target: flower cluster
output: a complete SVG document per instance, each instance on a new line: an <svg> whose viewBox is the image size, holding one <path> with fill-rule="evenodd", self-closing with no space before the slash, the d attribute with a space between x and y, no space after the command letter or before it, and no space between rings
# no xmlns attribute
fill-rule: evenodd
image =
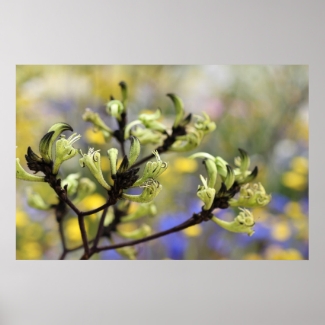
<svg viewBox="0 0 325 325"><path fill-rule="evenodd" d="M176 152L185 152L193 150L200 145L205 135L215 130L216 124L212 121L208 115L203 112L203 116L194 115L195 122L191 125L192 114L186 115L183 102L177 95L171 93L166 95L171 99L174 106L175 112L174 122L171 129L161 122L162 112L159 107L154 113L143 113L139 114L137 119L125 125L125 121L127 97L127 88L125 82L120 83L122 94L122 100L112 99L106 105L106 112L110 115L116 118L120 126L123 126L123 140L127 139L131 136L137 137L142 145L153 144L157 145L167 141L168 150ZM98 114L87 108L83 116L84 120L92 123L95 129L103 132L104 137L108 142L114 134L113 130L109 128ZM115 133L116 137L120 136Z"/></svg>
<svg viewBox="0 0 325 325"><path fill-rule="evenodd" d="M208 153L200 152L193 154L190 158L202 158L207 172L207 177L199 176L202 184L198 186L197 195L203 203L202 209L183 224L163 232L150 236L152 231L148 224L134 222L146 216L152 216L158 213L153 201L163 188L157 179L168 167L168 163L159 156L166 151L179 152L191 151L200 145L205 135L215 130L216 125L207 114L193 116L185 113L183 101L174 94L167 94L173 103L175 114L171 128L161 122L162 112L159 108L154 114L143 113L138 115L137 119L127 124L127 106L128 94L126 84L121 82L121 100L112 98L106 105L106 112L117 120L118 129L113 131L96 112L88 108L82 116L85 121L91 122L96 130L102 132L107 141L113 137L120 143L122 155L120 162L118 149L111 147L107 151L109 170L108 174L103 173L101 151L92 147L85 153L80 149L74 148L74 144L82 137L75 133L68 137L61 133L74 130L68 123L55 123L42 138L39 144L39 156L29 146L26 155L27 166L34 174L29 173L22 168L18 157L16 161L16 177L23 180L48 183L58 196L57 204L51 204L31 188L27 188L27 202L31 207L41 210L54 209L57 221L60 225L60 234L63 247L63 257L69 250L65 244L62 220L67 213L69 207L77 214L80 233L83 244L85 258L90 258L93 254L102 250L98 245L101 237L105 237L111 244L115 244L113 234L125 239L132 240L148 240L197 225L203 221L211 220L230 232L253 234L254 218L252 214L247 208L262 207L270 202L272 196L267 194L261 183L250 184L258 174L257 166L250 172L250 158L244 150L239 149L239 156L235 158L235 167L231 167L221 156L215 157ZM58 178L61 166L66 161L76 156L80 152L79 165L86 168L106 192L106 201L103 205L91 210L82 212L75 206L96 190L96 183L78 173L73 173L62 179ZM238 207L240 211L237 217L232 221L221 220L211 213L216 209L225 209L229 207ZM100 211L104 211L95 218L98 223L97 233L94 239L89 240L84 220L84 216L96 214ZM118 253L130 259L136 259L136 247L122 247L127 245L114 245ZM151 154L137 162L141 151L141 144L160 144ZM130 141L129 151L125 155L125 144L126 140ZM138 206L135 211L130 211L131 201ZM139 165L145 163L141 174ZM34 175L39 172L45 175ZM132 225L124 225L131 221ZM138 188L135 193L133 188Z"/></svg>
<svg viewBox="0 0 325 325"><path fill-rule="evenodd" d="M251 229L254 225L252 213L245 208L263 207L271 201L271 195L268 195L261 183L251 185L250 182L256 178L258 171L257 166L251 171L248 170L250 166L250 159L247 153L243 150L239 149L240 156L235 158L235 162L236 168L232 168L224 159L219 156L215 157L207 153L202 152L194 154L189 158L203 158L207 173L207 179L200 175L201 180L203 185L198 185L197 195L204 204L203 209L211 211L216 208L241 207L241 211L234 221L228 222L221 220L214 216L210 218L220 226L232 232L244 232L251 235L255 232ZM238 193L237 199L233 197ZM220 180L218 183L218 177Z"/></svg>
<svg viewBox="0 0 325 325"><path fill-rule="evenodd" d="M81 167L87 166L100 185L102 185L106 190L110 191L114 188L118 188L121 190L119 194L122 198L135 202L146 203L150 202L158 195L162 188L161 184L155 179L159 176L167 169L168 165L167 163L162 161L157 151L152 152L156 158L155 162L148 161L140 178L138 175L139 168L132 168L140 153L140 142L136 137L132 136L130 138L131 143L130 147L129 156L125 155L118 169L117 166L118 151L116 148L112 148L107 151L110 164L110 178L105 179L103 175L100 162L101 158L99 150L96 151L92 148L90 148L87 154L82 154L82 158L79 160ZM143 189L142 194L134 195L125 193L124 190L134 187L138 187Z"/></svg>
<svg viewBox="0 0 325 325"><path fill-rule="evenodd" d="M67 140L61 133L67 130L73 131L72 127L66 123L55 123L41 139L39 146L40 157L29 147L25 156L28 168L32 171L34 171L34 174L27 173L20 164L19 158L16 158L16 178L29 181L46 182L47 178L50 174L55 175L58 173L60 167L63 162L74 157L78 151L72 145L82 137L76 133L72 134ZM40 171L46 175L44 176L33 175ZM52 151L55 140L57 140L54 148L54 157ZM57 138L61 135L60 139Z"/></svg>

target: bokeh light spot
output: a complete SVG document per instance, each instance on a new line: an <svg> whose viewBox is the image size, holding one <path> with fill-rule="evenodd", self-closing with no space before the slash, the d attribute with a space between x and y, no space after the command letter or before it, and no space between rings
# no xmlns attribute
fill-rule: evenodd
<svg viewBox="0 0 325 325"><path fill-rule="evenodd" d="M177 157L179 158L176 158L173 164L175 172L186 173L192 173L196 171L198 167L198 164L196 160L182 157Z"/></svg>
<svg viewBox="0 0 325 325"><path fill-rule="evenodd" d="M304 176L300 174L293 171L287 171L289 172L285 172L282 177L282 182L286 187L299 191L301 191L305 189L307 182L307 178Z"/></svg>
<svg viewBox="0 0 325 325"><path fill-rule="evenodd" d="M200 235L201 235L202 231L202 229L201 225L194 225L190 227L183 230L184 234L189 237L196 237Z"/></svg>
<svg viewBox="0 0 325 325"><path fill-rule="evenodd" d="M290 238L291 234L291 231L289 226L287 222L278 222L272 229L272 237L277 240L280 241L284 241Z"/></svg>
<svg viewBox="0 0 325 325"><path fill-rule="evenodd" d="M98 131L96 132L92 129L90 128L85 131L84 135L86 139L89 143L100 144L105 144L105 140L103 135L102 132Z"/></svg>

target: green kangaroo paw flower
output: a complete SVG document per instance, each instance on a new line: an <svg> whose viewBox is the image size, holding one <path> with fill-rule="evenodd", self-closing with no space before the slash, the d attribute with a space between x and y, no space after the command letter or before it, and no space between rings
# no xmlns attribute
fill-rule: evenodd
<svg viewBox="0 0 325 325"><path fill-rule="evenodd" d="M228 201L229 205L233 207L238 207L240 206L250 208L258 207L262 207L266 205L271 201L272 197L271 195L266 194L265 190L261 183L259 183L251 186L248 184L242 186L239 193L238 199L233 198Z"/></svg>
<svg viewBox="0 0 325 325"><path fill-rule="evenodd" d="M57 140L55 148L55 159L53 169L53 174L57 174L61 165L63 162L72 158L78 153L78 150L71 146L82 137L76 133L74 133L67 139L63 136L62 135L61 139Z"/></svg>
<svg viewBox="0 0 325 325"><path fill-rule="evenodd" d="M128 139L129 138L131 134L131 130L133 126L140 124L141 124L143 123L139 120L135 120L126 125L124 133L124 139Z"/></svg>
<svg viewBox="0 0 325 325"><path fill-rule="evenodd" d="M98 113L93 112L90 108L86 108L85 112L82 116L83 120L90 122L94 125L95 129L102 131L106 139L109 140L112 135L113 135L113 131L109 128L101 118Z"/></svg>
<svg viewBox="0 0 325 325"><path fill-rule="evenodd" d="M223 180L227 177L227 173L228 173L227 167L228 163L222 158L218 156L215 159L215 161L217 168L218 173L222 176Z"/></svg>
<svg viewBox="0 0 325 325"><path fill-rule="evenodd" d="M167 127L163 124L157 121L155 121L161 117L161 110L159 107L156 112L152 114L148 114L144 113L145 114L140 114L138 118L146 128L156 131L161 132L165 132L166 128Z"/></svg>
<svg viewBox="0 0 325 325"><path fill-rule="evenodd" d="M209 133L215 130L216 129L216 125L205 112L202 112L203 116L204 117L197 115L193 115L197 118L197 122L194 125L196 129L203 131L205 133Z"/></svg>
<svg viewBox="0 0 325 325"><path fill-rule="evenodd" d="M202 140L204 135L202 131L197 130L194 128L188 128L188 133L185 135L181 136L177 136L176 139L177 141L173 143L173 145L169 148L171 151L180 152L184 152L189 151L194 149L200 144Z"/></svg>
<svg viewBox="0 0 325 325"><path fill-rule="evenodd" d="M238 169L235 170L236 173L237 171L236 180L239 185L240 185L252 182L257 176L258 174L258 167L256 166L253 170L252 172L247 171L243 172L240 171L238 174Z"/></svg>
<svg viewBox="0 0 325 325"><path fill-rule="evenodd" d="M46 133L42 138L39 144L39 150L41 155L43 159L46 163L50 163L52 159L52 149L50 145L51 143L51 139L55 132L53 131Z"/></svg>
<svg viewBox="0 0 325 325"><path fill-rule="evenodd" d="M122 102L118 100L112 100L106 104L106 109L107 113L114 117L119 121L122 119L121 114L125 112L125 110L124 106Z"/></svg>
<svg viewBox="0 0 325 325"><path fill-rule="evenodd" d="M172 101L174 105L176 113L176 115L173 126L175 129L180 124L183 119L185 114L183 101L177 96L174 94L170 93L166 95L172 100Z"/></svg>
<svg viewBox="0 0 325 325"><path fill-rule="evenodd" d="M250 236L254 235L254 231L252 228L255 224L253 216L249 210L243 209L240 208L241 212L239 214L232 222L228 222L220 219L216 217L215 216L210 219L223 228L231 232L240 233L246 233Z"/></svg>
<svg viewBox="0 0 325 325"><path fill-rule="evenodd" d="M153 179L150 179L141 185L144 189L142 193L138 195L134 195L123 193L122 194L122 198L132 201L142 203L148 203L150 202L158 195L162 188L162 185L157 181Z"/></svg>
<svg viewBox="0 0 325 325"><path fill-rule="evenodd" d="M68 130L72 132L73 132L73 129L69 124L60 122L55 124L47 131L50 132L54 131L54 133L51 139L50 143L50 147L51 149L54 142L61 133Z"/></svg>
<svg viewBox="0 0 325 325"><path fill-rule="evenodd" d="M190 123L192 118L192 113L189 113L179 124L179 126L184 127Z"/></svg>
<svg viewBox="0 0 325 325"><path fill-rule="evenodd" d="M141 148L140 143L137 137L131 136L130 139L131 142L129 154L128 158L129 162L129 167L131 167L135 162L138 158L140 153Z"/></svg>
<svg viewBox="0 0 325 325"><path fill-rule="evenodd" d="M139 186L144 183L148 180L151 179L155 179L161 175L168 167L168 163L161 160L161 159L157 150L156 150L152 152L155 156L156 158L156 162L150 162L152 161L147 162L145 167L143 173L142 177L135 182L131 187L135 187Z"/></svg>
<svg viewBox="0 0 325 325"><path fill-rule="evenodd" d="M54 142L61 133L67 130L73 131L72 127L68 124L59 122L59 123L54 124L48 131L41 140L39 146L39 150L42 157L46 163L50 163L52 159L52 146Z"/></svg>
<svg viewBox="0 0 325 325"><path fill-rule="evenodd" d="M111 188L104 179L101 168L100 163L100 155L99 150L95 151L94 150L93 148L89 148L88 154L82 154L83 158L79 160L81 167L85 167L86 166L88 167L90 171L97 180L105 189L110 190Z"/></svg>
<svg viewBox="0 0 325 325"><path fill-rule="evenodd" d="M217 168L214 159L206 159L202 162L204 162L207 172L208 176L208 187L213 188L214 188L215 185L217 180Z"/></svg>
<svg viewBox="0 0 325 325"><path fill-rule="evenodd" d="M227 175L224 181L225 187L226 185L227 190L229 190L234 183L235 179L235 175L233 169L232 170L231 166L228 165L226 166L227 170Z"/></svg>
<svg viewBox="0 0 325 325"><path fill-rule="evenodd" d="M252 182L257 176L258 174L258 167L256 166L251 173L251 174L246 177L243 182L246 183Z"/></svg>
<svg viewBox="0 0 325 325"><path fill-rule="evenodd" d="M235 158L235 165L239 167L241 172L243 172L247 171L250 165L250 158L245 150L238 148L239 152L240 152L240 156Z"/></svg>
<svg viewBox="0 0 325 325"><path fill-rule="evenodd" d="M200 178L203 184L203 186L198 185L197 196L203 201L204 205L204 210L209 210L213 204L216 192L217 191L213 188L208 187L207 180L202 177L204 176L200 175Z"/></svg>
<svg viewBox="0 0 325 325"><path fill-rule="evenodd" d="M112 179L115 179L116 177L117 169L118 151L116 148L112 148L107 151L109 160L110 162L111 175Z"/></svg>
<svg viewBox="0 0 325 325"><path fill-rule="evenodd" d="M150 129L138 127L136 127L132 132L132 134L138 138L141 144L141 145L150 144L158 144L162 142L162 135Z"/></svg>
<svg viewBox="0 0 325 325"><path fill-rule="evenodd" d="M155 113L150 114L146 113L143 113L139 115L139 120L145 125L150 122L154 121L160 118L161 116L161 110L162 109L158 108Z"/></svg>
<svg viewBox="0 0 325 325"><path fill-rule="evenodd" d="M128 97L128 88L126 82L122 81L119 83L120 89L121 87L122 103L124 107L125 110L126 108Z"/></svg>
<svg viewBox="0 0 325 325"><path fill-rule="evenodd" d="M20 164L20 162L19 158L16 158L16 178L23 180L29 181L40 182L45 182L44 176L39 176L26 172Z"/></svg>

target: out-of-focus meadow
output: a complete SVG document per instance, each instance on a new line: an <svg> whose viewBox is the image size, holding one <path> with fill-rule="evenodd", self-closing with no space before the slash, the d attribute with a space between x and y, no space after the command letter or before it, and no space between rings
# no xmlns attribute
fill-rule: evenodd
<svg viewBox="0 0 325 325"><path fill-rule="evenodd" d="M110 147L120 148L115 140L107 144L100 132L95 133L91 124L82 119L83 111L88 107L99 113L108 125L115 129L117 125L114 119L105 113L105 105L112 95L116 98L120 97L119 81L125 81L129 86L128 121L135 119L140 112L162 110L164 121L172 120L174 111L167 93L174 93L183 99L186 111L196 114L206 112L217 124L216 130L205 137L200 147L187 153L166 153L161 157L170 164L167 171L158 178L164 188L155 200L158 211L157 216L143 219L156 232L167 229L182 222L195 212L199 212L202 205L196 195L200 174L206 175L200 160L193 160L186 158L196 152L203 151L220 156L233 165L239 148L246 150L251 158L251 167L258 166L259 174L256 181L262 182L267 192L272 194L272 200L267 207L251 209L257 221L254 235L230 233L212 222L205 222L182 231L138 246L138 259L186 259L293 260L308 259L308 66L17 66L16 139L17 148L16 154L24 168L28 170L24 156L29 145L37 152L39 141L53 123L68 122L83 138L75 145L85 153L90 146L102 151L102 170L107 173L109 164L105 154ZM47 203L56 203L56 197L52 189L45 183L34 183L17 180L16 239L16 259L58 259L62 249L57 224L53 211L35 210L27 205L26 192L30 186L41 195ZM81 242L77 219L71 211L64 225L69 247L78 246ZM104 192L98 184L96 193L83 200L78 206L84 210L94 209L105 202ZM62 164L63 177L76 172L93 179L86 168L80 168L78 156ZM222 219L232 220L239 210L230 208L214 212ZM86 226L91 237L96 228L97 215L86 216ZM108 251L93 257L103 259L124 259L114 251ZM151 152L155 147L147 144L142 150L140 158ZM67 258L79 258L83 252L79 251L68 254ZM125 226L130 230L137 226L131 223ZM134 202L130 210L138 208Z"/></svg>

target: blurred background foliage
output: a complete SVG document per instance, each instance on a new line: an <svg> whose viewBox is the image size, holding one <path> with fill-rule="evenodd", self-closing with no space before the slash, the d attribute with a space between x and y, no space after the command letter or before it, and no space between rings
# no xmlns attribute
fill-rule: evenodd
<svg viewBox="0 0 325 325"><path fill-rule="evenodd" d="M229 233L212 222L206 222L177 233L137 246L138 259L242 259L293 260L308 259L308 66L95 66L17 66L16 111L16 154L27 171L24 155L30 145L37 153L40 140L54 122L67 122L84 137L76 145L86 153L89 146L102 150L102 170L108 171L108 160L105 156L106 149L119 146L114 140L107 145L101 133L95 133L90 124L80 118L87 107L99 113L107 124L115 130L117 126L116 121L105 113L105 106L111 95L120 99L119 81L124 80L129 86L128 122L134 120L140 112L162 109L164 121L171 126L174 112L171 101L165 95L172 92L183 98L186 111L196 114L204 111L217 123L217 130L205 137L200 147L188 153L165 153L162 159L169 162L169 168L159 179L164 189L155 200L159 215L143 220L152 226L154 232L164 230L182 222L194 212L200 211L201 206L196 194L200 174L206 174L200 161L186 158L192 153L202 151L221 156L233 166L234 159L238 154L238 148L242 148L250 154L253 168L256 164L260 171L256 181L260 181L273 198L269 206L252 210L257 222L254 235ZM29 186L39 193L47 203L56 203L55 193L44 183L34 184L18 180L16 202L16 255L17 259L57 259L61 251L58 227L52 211L39 211L28 206L25 192ZM81 244L77 218L71 213L65 222L65 230L69 246L74 247ZM104 203L104 191L97 185L97 192L81 202L78 207L85 210L95 208ZM88 171L79 167L78 156L62 165L62 177L77 171L93 179ZM95 234L98 215L86 217L86 224L90 239ZM222 219L232 220L238 211L230 208L214 212ZM124 259L114 251L107 251L93 258L110 259ZM153 146L143 146L140 158L153 150ZM80 258L81 251L68 254L68 258ZM134 222L123 226L129 229L137 228ZM134 202L130 207L130 211L138 207Z"/></svg>

